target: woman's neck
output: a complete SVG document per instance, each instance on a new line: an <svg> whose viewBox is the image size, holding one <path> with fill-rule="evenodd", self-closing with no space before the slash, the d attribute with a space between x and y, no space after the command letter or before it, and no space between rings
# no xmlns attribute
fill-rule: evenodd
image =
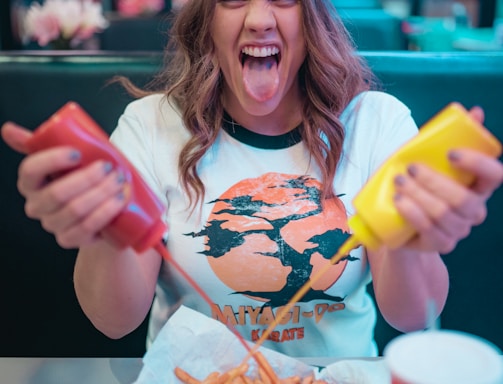
<svg viewBox="0 0 503 384"><path fill-rule="evenodd" d="M224 98L224 107L226 111L232 118L238 124L253 132L264 135L273 136L281 135L291 131L302 123L302 103L299 97L289 98L283 99L277 107L269 113L265 106L263 114L252 113L246 109L233 97Z"/></svg>

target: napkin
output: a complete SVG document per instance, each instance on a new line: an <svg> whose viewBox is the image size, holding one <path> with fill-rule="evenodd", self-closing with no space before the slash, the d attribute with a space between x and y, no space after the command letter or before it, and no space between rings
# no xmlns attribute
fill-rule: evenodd
<svg viewBox="0 0 503 384"><path fill-rule="evenodd" d="M248 352L231 330L222 323L182 305L171 317L161 330L149 349L143 359L143 368L134 384L169 384L180 383L174 373L175 367L180 367L194 377L200 380L206 378L213 371L225 372L241 364L246 357ZM386 384L390 382L389 375L382 361L358 360L343 360L335 362L320 370L301 361L261 346L259 350L264 356L280 378L296 375L303 377L313 374L318 378L334 384ZM250 366L249 374L253 375L258 369L255 361L252 357L248 362Z"/></svg>

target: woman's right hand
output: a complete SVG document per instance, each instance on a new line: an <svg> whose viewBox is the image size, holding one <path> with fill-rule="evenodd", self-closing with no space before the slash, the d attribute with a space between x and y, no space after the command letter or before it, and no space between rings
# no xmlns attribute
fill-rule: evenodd
<svg viewBox="0 0 503 384"><path fill-rule="evenodd" d="M124 178L120 171L112 168L112 164L102 161L97 161L79 168L81 156L78 149L66 146L50 148L29 155L26 144L32 135L30 131L10 122L6 122L2 127L1 134L4 140L12 149L27 155L22 161L19 167L17 186L20 192L26 200L25 211L28 217L39 220L45 230L55 235L58 244L64 248L77 248L91 244L100 238L100 232L127 204L124 194Z"/></svg>

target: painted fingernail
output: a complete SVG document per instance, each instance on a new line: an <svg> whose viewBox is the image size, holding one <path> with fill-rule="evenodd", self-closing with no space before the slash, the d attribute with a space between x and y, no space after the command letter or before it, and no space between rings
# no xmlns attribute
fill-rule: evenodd
<svg viewBox="0 0 503 384"><path fill-rule="evenodd" d="M121 170L119 170L117 177L117 183L119 184L123 184L126 180L126 178L123 171Z"/></svg>
<svg viewBox="0 0 503 384"><path fill-rule="evenodd" d="M111 162L105 162L103 167L105 174L107 174L111 172L113 168L113 166Z"/></svg>
<svg viewBox="0 0 503 384"><path fill-rule="evenodd" d="M403 186L405 184L406 180L405 176L401 175L397 175L394 179L395 185L399 186Z"/></svg>
<svg viewBox="0 0 503 384"><path fill-rule="evenodd" d="M72 150L70 153L69 157L72 162L78 162L81 158L81 153L77 150Z"/></svg>
<svg viewBox="0 0 503 384"><path fill-rule="evenodd" d="M453 150L452 150L448 152L448 159L451 161L455 162L460 160L461 159L461 155L459 151Z"/></svg>
<svg viewBox="0 0 503 384"><path fill-rule="evenodd" d="M414 165L409 165L407 168L407 173L412 177L416 177L418 173L418 170L416 166Z"/></svg>
<svg viewBox="0 0 503 384"><path fill-rule="evenodd" d="M122 201L126 198L125 197L124 191L120 191L116 196L117 200Z"/></svg>
<svg viewBox="0 0 503 384"><path fill-rule="evenodd" d="M395 195L394 193L393 199L394 201L398 201L402 198L402 194L398 193L396 193Z"/></svg>

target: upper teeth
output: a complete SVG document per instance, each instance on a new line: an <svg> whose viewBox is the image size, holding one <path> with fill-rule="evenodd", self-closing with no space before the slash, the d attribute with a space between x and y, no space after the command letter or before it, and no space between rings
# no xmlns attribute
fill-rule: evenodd
<svg viewBox="0 0 503 384"><path fill-rule="evenodd" d="M266 57L278 54L280 50L276 47L246 47L242 49L242 53L243 53L250 56L257 57Z"/></svg>

